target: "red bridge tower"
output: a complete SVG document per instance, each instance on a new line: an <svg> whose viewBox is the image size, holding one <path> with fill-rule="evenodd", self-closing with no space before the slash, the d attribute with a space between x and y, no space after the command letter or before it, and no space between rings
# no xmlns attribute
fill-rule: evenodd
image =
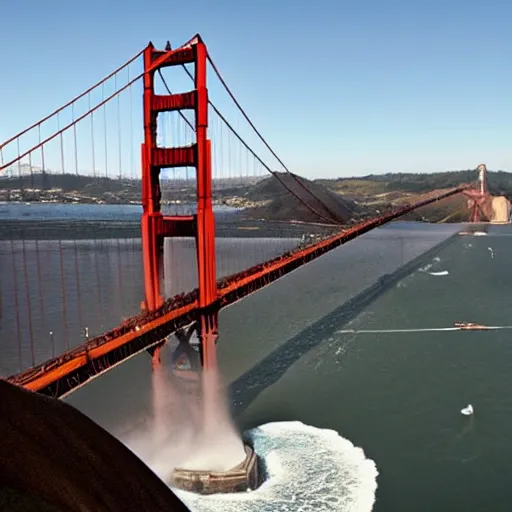
<svg viewBox="0 0 512 512"><path fill-rule="evenodd" d="M190 42L174 50L157 51L150 42L144 53L144 142L142 146L142 194L143 212L141 220L145 297L143 308L151 311L160 307L164 301L161 291L162 258L164 237L181 236L195 237L198 275L199 307L198 332L201 343L202 365L208 367L215 364L215 345L218 334L218 319L215 252L215 224L211 198L211 156L210 141L207 137L208 117L208 92L206 84L207 49L198 34ZM164 216L161 211L160 170L173 167L196 167L197 211L195 215L185 216ZM156 142L158 113L186 109L195 110L195 143L189 146L164 148L158 147ZM180 94L156 95L154 91L154 74L160 68L179 65L193 63L195 67L195 90ZM153 363L158 364L160 347L153 350Z"/></svg>
<svg viewBox="0 0 512 512"><path fill-rule="evenodd" d="M485 211L489 208L486 208L490 195L487 188L487 169L485 164L481 164L477 167L478 175L478 188L474 188L468 189L463 192L467 199L467 206L470 211L470 218L469 222L473 223L477 223L481 221L481 215L488 216L489 212Z"/></svg>

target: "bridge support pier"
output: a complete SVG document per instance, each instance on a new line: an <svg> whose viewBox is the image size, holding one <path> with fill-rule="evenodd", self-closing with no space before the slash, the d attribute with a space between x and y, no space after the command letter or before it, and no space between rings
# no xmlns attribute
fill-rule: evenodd
<svg viewBox="0 0 512 512"><path fill-rule="evenodd" d="M219 493L225 493L242 492L250 490L254 490L261 485L263 478L258 466L258 458L250 445L245 445L246 458L237 466L227 471L212 471L190 470L179 468L175 469L171 477L171 484L175 487L188 491L205 495Z"/></svg>

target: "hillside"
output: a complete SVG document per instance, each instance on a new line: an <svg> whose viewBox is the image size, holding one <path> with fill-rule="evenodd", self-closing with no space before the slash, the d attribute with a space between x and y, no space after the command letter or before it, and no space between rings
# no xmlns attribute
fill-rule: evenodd
<svg viewBox="0 0 512 512"><path fill-rule="evenodd" d="M379 195L411 193L418 194L425 193L437 189L449 189L467 183L475 182L477 175L475 169L424 174L404 173L389 173L381 175L371 175L356 178L320 179L315 181L338 194L356 198L374 198ZM491 194L512 197L512 173L501 171L488 171L487 176L488 186Z"/></svg>
<svg viewBox="0 0 512 512"><path fill-rule="evenodd" d="M312 181L285 173L279 173L279 180L272 176L264 179L226 180L214 182L214 203L244 208L246 217L279 221L292 219L305 222L326 222L334 217L344 222L352 222L378 214L405 203L417 202L433 191L441 192L462 184L475 182L477 175L474 169L426 174L395 174L371 175L357 178L321 179ZM125 180L95 177L35 173L21 177L0 177L0 201L38 201L118 204L141 203L141 180ZM408 215L407 219L453 222L467 220L466 202L463 197L456 197L430 206ZM162 201L167 202L187 202L195 200L196 193L193 182L170 183L162 182ZM512 200L512 173L488 171L488 184L491 194L504 196ZM279 181L283 181L301 201L288 191ZM327 206L324 206L307 192L311 192ZM307 203L315 212L304 206L303 202Z"/></svg>
<svg viewBox="0 0 512 512"><path fill-rule="evenodd" d="M402 220L437 222L463 222L467 221L469 213L468 213L466 197L460 194L442 200L438 202L422 207L403 216ZM392 202L392 207L396 207L402 204L418 202L440 195L452 189L453 187L442 189L435 189L427 193L419 194L405 194Z"/></svg>
<svg viewBox="0 0 512 512"><path fill-rule="evenodd" d="M392 173L354 178L343 178L328 180L324 179L315 181L345 198L349 197L364 206L369 211L374 210L385 211L406 203L413 203L444 192L463 184L475 183L477 176L476 170L464 170L426 174L400 173ZM467 221L468 217L467 203L464 196L458 195L422 208L403 217L404 220L423 220L433 222L458 222ZM487 182L489 190L492 195L503 195L512 201L512 173L501 171L488 171Z"/></svg>
<svg viewBox="0 0 512 512"><path fill-rule="evenodd" d="M346 222L361 210L354 201L348 198L343 198L338 194L332 192L319 183L285 173L279 173L278 178L271 176L252 186L245 195L246 199L257 205L248 209L246 214L253 218L263 218L269 220L288 220L325 222L329 219L339 219ZM311 209L304 205L305 202Z"/></svg>

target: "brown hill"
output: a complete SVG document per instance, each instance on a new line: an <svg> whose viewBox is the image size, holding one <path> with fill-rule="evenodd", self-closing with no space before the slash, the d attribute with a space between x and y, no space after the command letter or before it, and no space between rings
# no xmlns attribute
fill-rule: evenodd
<svg viewBox="0 0 512 512"><path fill-rule="evenodd" d="M268 220L295 220L305 222L326 222L337 223L341 221L346 222L358 211L358 206L354 201L344 198L330 191L322 185L303 178L286 173L278 173L279 180L274 176L265 179L252 186L247 193L246 198L258 205L249 209L245 213L252 218L262 218ZM302 203L308 204L309 208Z"/></svg>

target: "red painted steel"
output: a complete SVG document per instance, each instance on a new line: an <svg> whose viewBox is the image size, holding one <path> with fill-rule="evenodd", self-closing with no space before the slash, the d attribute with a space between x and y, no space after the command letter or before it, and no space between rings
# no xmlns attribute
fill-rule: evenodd
<svg viewBox="0 0 512 512"><path fill-rule="evenodd" d="M39 391L61 381L68 379L72 381L77 371L87 366L91 366L91 374L88 379L109 370L114 365L134 354L121 350L122 356L113 361L108 360L116 350L121 349L138 338L142 338L171 322L175 322L184 319L188 324L192 322L198 306L197 300L192 300L185 305L180 304L174 309L167 311L163 307L158 316L146 314L146 318L151 320L145 322L136 317L125 322L117 328L93 339L84 344L66 352L56 358L8 378L10 382L34 391ZM76 383L71 382L65 392L83 385L83 381L76 379ZM139 348L138 352L161 342L159 338ZM95 363L102 358L106 358L105 363L96 368ZM63 395L57 390L52 396L59 396Z"/></svg>
<svg viewBox="0 0 512 512"><path fill-rule="evenodd" d="M176 110L195 109L196 103L196 96L195 91L191 91L184 93L164 96L156 95L153 96L153 110L160 112L167 112Z"/></svg>
<svg viewBox="0 0 512 512"><path fill-rule="evenodd" d="M195 80L195 87L197 92L196 109L197 169L197 232L196 239L197 249L199 306L201 310L199 324L199 337L201 341L202 353L202 363L204 367L216 367L216 351L215 346L218 336L218 316L215 310L210 308L217 299L215 243L215 223L212 205L211 188L212 190L211 147L210 142L207 137L208 117L208 95L206 75L207 69L207 52L206 47L202 42L198 42L195 46L196 69Z"/></svg>
<svg viewBox="0 0 512 512"><path fill-rule="evenodd" d="M468 198L467 202L467 206L470 211L469 223L477 223L481 221L481 214L487 217L490 217L490 212L488 210L488 205L490 197L491 197L488 191L486 180L487 180L487 169L485 164L480 164L477 168L479 175L478 177L479 187L470 189L464 191L464 195Z"/></svg>
<svg viewBox="0 0 512 512"><path fill-rule="evenodd" d="M160 288L162 267L161 260L163 240L165 236L187 235L196 237L199 303L200 310L210 307L217 300L215 254L215 224L211 196L211 148L207 135L208 121L208 95L206 74L207 50L201 38L197 37L184 46L175 50L157 52L151 43L144 52L144 142L142 146L142 192L143 213L141 221L144 270L145 302L142 308L153 312L162 305L163 299ZM196 167L197 195L197 213L192 219L188 217L182 221L179 217L163 217L160 211L161 193L159 179L160 169L168 167L186 167ZM159 112L178 110L183 108L194 109L196 142L192 146L167 148L156 148L157 117ZM182 64L193 61L195 68L195 91L180 94L154 95L154 73L162 67ZM204 364L214 363L215 344L217 337L217 315L209 311L200 314L199 325ZM159 361L158 347L154 351L154 362Z"/></svg>
<svg viewBox="0 0 512 512"><path fill-rule="evenodd" d="M144 141L141 148L142 163L142 200L143 212L141 221L143 263L145 298L143 308L151 311L157 309L164 301L160 293L158 265L158 232L157 225L162 223L162 215L160 211L160 202L161 194L158 175L159 169L154 167L152 161L154 148L156 147L156 114L153 110L154 98L154 72L150 70L154 60L154 46L150 43L144 52L144 82L143 105Z"/></svg>

